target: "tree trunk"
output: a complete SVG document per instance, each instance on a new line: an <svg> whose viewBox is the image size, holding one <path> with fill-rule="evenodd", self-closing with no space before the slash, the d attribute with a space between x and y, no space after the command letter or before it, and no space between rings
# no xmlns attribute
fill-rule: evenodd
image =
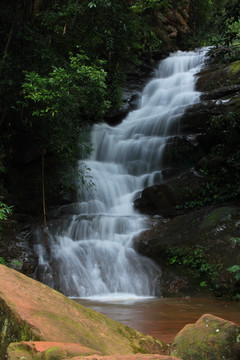
<svg viewBox="0 0 240 360"><path fill-rule="evenodd" d="M50 254L50 250L48 236L47 224L46 213L46 209L45 192L45 171L44 173L45 167L45 155L46 151L44 148L42 151L42 194L43 212L44 230L45 239L46 247L49 256Z"/></svg>

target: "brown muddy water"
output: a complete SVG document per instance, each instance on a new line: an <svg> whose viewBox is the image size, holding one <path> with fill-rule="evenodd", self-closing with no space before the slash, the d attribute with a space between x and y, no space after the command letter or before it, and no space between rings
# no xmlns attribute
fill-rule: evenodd
<svg viewBox="0 0 240 360"><path fill-rule="evenodd" d="M105 301L82 299L76 299L79 303L103 314L117 321L144 333L155 337L170 344L176 335L186 324L196 322L202 314L209 313L240 324L240 302L231 302L206 298L144 298L139 300L133 299L117 300Z"/></svg>

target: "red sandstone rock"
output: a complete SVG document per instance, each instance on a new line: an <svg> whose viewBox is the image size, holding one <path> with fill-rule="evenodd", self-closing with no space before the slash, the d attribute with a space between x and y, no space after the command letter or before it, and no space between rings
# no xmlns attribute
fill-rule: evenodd
<svg viewBox="0 0 240 360"><path fill-rule="evenodd" d="M47 341L54 342L75 343L93 349L94 354L98 352L104 355L115 354L131 354L139 352L150 353L166 354L168 348L167 345L149 336L143 334L116 322L99 313L84 307L47 286L5 266L0 264L0 359L4 359L7 348L10 342L29 341Z"/></svg>
<svg viewBox="0 0 240 360"><path fill-rule="evenodd" d="M22 342L18 343L13 343L9 345L7 359L10 360L54 360L121 360L182 360L175 357L163 355L155 354L146 354L124 355L118 355L120 354L106 356L102 356L98 353L93 354L95 355L85 356L88 354L93 353L93 350L89 349L77 344L56 343L52 342Z"/></svg>
<svg viewBox="0 0 240 360"><path fill-rule="evenodd" d="M7 359L10 360L25 360L40 359L44 358L49 359L49 357L57 357L59 360L65 358L70 358L78 356L83 356L94 355L95 358L101 354L96 351L78 344L70 343L47 342L41 341L34 341L32 342L27 342L11 343L8 348L7 353Z"/></svg>
<svg viewBox="0 0 240 360"><path fill-rule="evenodd" d="M133 355L119 355L103 356L97 357L99 356L92 357L94 356L82 357L75 357L68 360L182 360L180 359L172 356L153 354L137 354ZM67 359L62 359L65 360Z"/></svg>

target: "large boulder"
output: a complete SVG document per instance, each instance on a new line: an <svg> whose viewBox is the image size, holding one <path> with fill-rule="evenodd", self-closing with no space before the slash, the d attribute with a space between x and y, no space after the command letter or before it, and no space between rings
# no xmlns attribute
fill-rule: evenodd
<svg viewBox="0 0 240 360"><path fill-rule="evenodd" d="M239 360L240 356L240 326L234 323L209 314L205 314L194 324L186 325L177 335L172 343L170 352L172 356L177 356L185 360L220 360L224 359Z"/></svg>
<svg viewBox="0 0 240 360"><path fill-rule="evenodd" d="M196 195L199 192L204 181L204 178L199 174L191 169L187 170L189 171L184 172L178 176L171 179L162 184L154 185L143 190L140 197L134 201L135 208L144 213L151 215L161 215L166 217L170 217L175 216L189 210L187 207L184 209L183 205L192 198L193 191Z"/></svg>
<svg viewBox="0 0 240 360"><path fill-rule="evenodd" d="M149 336L140 333L128 327L118 323L94 311L84 307L47 286L3 265L0 265L0 322L1 326L0 337L1 348L0 349L0 359L4 359L9 344L13 342L26 341L45 341L71 343L79 344L105 355L118 353L119 354L150 353L166 354L168 348L167 345Z"/></svg>

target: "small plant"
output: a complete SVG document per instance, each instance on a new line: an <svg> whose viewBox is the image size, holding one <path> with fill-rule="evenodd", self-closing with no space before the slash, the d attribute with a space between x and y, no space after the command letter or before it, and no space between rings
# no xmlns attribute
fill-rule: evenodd
<svg viewBox="0 0 240 360"><path fill-rule="evenodd" d="M239 60L240 56L240 49L239 45L227 46L222 46L218 47L219 45L223 45L221 44L217 44L216 48L212 48L209 52L209 56L216 62L222 64L228 64L231 62Z"/></svg>
<svg viewBox="0 0 240 360"><path fill-rule="evenodd" d="M197 247L191 246L193 247L181 248L174 248L170 247L167 252L168 258L168 263L171 265L181 265L186 268L189 273L195 278L200 280L199 286L203 288L210 286L218 274L221 269L221 265L215 261L210 262L208 249L202 246L195 246Z"/></svg>
<svg viewBox="0 0 240 360"><path fill-rule="evenodd" d="M22 262L16 259L13 259L11 262L11 264L18 267L22 267Z"/></svg>
<svg viewBox="0 0 240 360"><path fill-rule="evenodd" d="M0 222L2 221L6 221L8 217L8 216L12 214L12 207L10 207L4 203L0 201ZM0 225L0 237L1 239L1 234L2 228Z"/></svg>
<svg viewBox="0 0 240 360"><path fill-rule="evenodd" d="M0 202L0 220L7 220L7 216L11 214L12 212L12 207L10 207L2 202Z"/></svg>
<svg viewBox="0 0 240 360"><path fill-rule="evenodd" d="M0 257L0 264L2 265L6 265L6 262L4 258L2 257Z"/></svg>
<svg viewBox="0 0 240 360"><path fill-rule="evenodd" d="M240 247L240 238L238 237L233 237L235 238L231 238L230 241L233 248Z"/></svg>
<svg viewBox="0 0 240 360"><path fill-rule="evenodd" d="M231 273L232 273L236 281L240 280L240 266L238 265L234 265L230 267L227 270Z"/></svg>

